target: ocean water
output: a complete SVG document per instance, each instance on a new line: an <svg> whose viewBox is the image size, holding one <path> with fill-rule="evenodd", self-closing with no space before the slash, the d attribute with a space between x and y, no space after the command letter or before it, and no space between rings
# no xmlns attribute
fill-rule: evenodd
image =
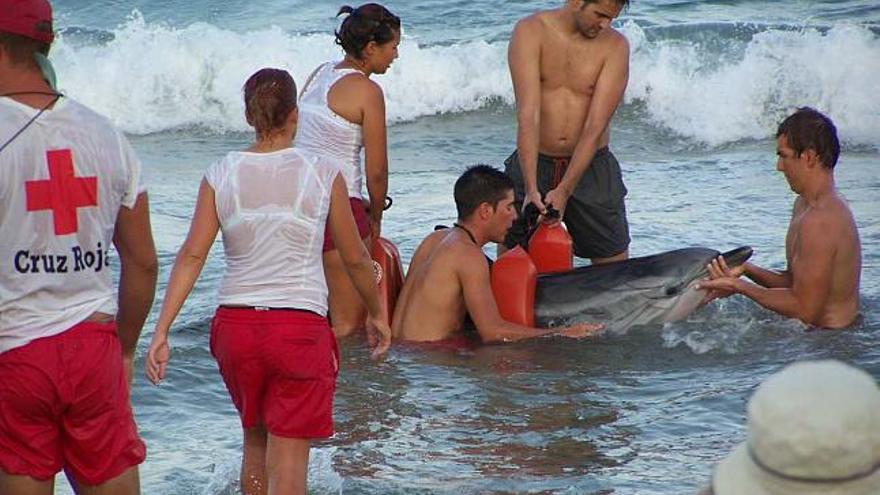
<svg viewBox="0 0 880 495"><path fill-rule="evenodd" d="M793 360L834 357L852 362L880 378L880 207L876 206L880 184L880 7L874 1L732 1L636 0L615 24L631 43L631 76L625 99L612 124L612 147L623 167L635 257L692 245L724 250L751 244L759 265L784 267L784 236L794 195L775 168L774 126L797 106L812 105L827 113L836 121L845 147L836 173L839 190L850 200L863 240L862 323L848 332L805 332L802 324L773 315L739 296L713 304L681 322L591 341L553 340L462 350L396 346L382 362L370 362L365 344L357 338L341 342L343 358L336 403L336 436L314 447L308 476L312 493L379 494L676 494L691 493L709 481L712 466L743 438L746 398L760 381ZM52 52L62 91L105 114L127 132L145 164L161 270L157 309L177 250L186 234L200 178L208 165L229 150L245 148L251 138L243 118L240 86L260 66L286 67L300 84L317 64L341 54L332 39L337 3L320 0L189 1L55 0L54 4L61 35ZM387 75L375 78L385 89L389 122L390 192L396 204L386 215L383 234L398 244L405 262L433 225L453 220L452 183L465 166L479 162L500 165L515 146L515 121L505 52L514 21L534 10L558 6L559 1L411 0L386 4L403 19L404 35L399 58ZM166 383L153 388L138 371L132 397L141 432L148 445L148 459L141 469L143 492L150 494L235 494L241 442L238 420L208 350L208 328L223 267L220 241L173 330L174 355ZM150 338L155 309L143 335L139 358Z"/></svg>

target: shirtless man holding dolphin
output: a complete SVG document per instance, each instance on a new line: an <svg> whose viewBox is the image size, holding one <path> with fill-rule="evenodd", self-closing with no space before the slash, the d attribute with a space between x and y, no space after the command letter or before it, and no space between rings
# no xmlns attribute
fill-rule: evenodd
<svg viewBox="0 0 880 495"><path fill-rule="evenodd" d="M861 249L858 230L849 206L836 190L833 171L839 157L840 147L835 126L828 117L813 109L805 107L798 110L780 124L777 133L777 170L783 173L792 190L797 194L786 239L787 269L781 272L772 271L747 263L732 269L725 265L722 257L708 266L711 280L700 282L700 288L709 290L708 299L740 293L768 309L816 327L841 328L854 324L859 314L859 291L861 267ZM742 274L755 283L741 279Z"/></svg>
<svg viewBox="0 0 880 495"><path fill-rule="evenodd" d="M559 211L573 239L575 254L597 263L627 259L630 239L624 200L627 191L623 183L619 164L609 149L609 123L622 98L628 81L629 47L626 38L609 25L628 4L628 0L567 0L561 8L535 13L519 21L514 29L509 47L509 63L515 94L518 126L517 149L505 162L507 174L515 181L517 207L532 203L543 213L551 206ZM507 248L524 243L527 230L524 218L516 222L505 240Z"/></svg>

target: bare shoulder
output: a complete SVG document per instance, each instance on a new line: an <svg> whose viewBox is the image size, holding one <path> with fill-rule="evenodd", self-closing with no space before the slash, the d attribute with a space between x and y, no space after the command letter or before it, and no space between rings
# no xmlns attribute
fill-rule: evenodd
<svg viewBox="0 0 880 495"><path fill-rule="evenodd" d="M524 38L536 40L540 39L542 33L547 20L548 13L542 11L530 15L519 20L516 24L513 31L513 37L520 38Z"/></svg>
<svg viewBox="0 0 880 495"><path fill-rule="evenodd" d="M381 86L370 78L359 72L354 72L343 77L334 85L347 93L354 93L363 95L365 100L384 99L383 92Z"/></svg>
<svg viewBox="0 0 880 495"><path fill-rule="evenodd" d="M843 197L836 193L832 202L832 208L835 212L836 215L851 222L854 222L854 216L847 200Z"/></svg>
<svg viewBox="0 0 880 495"><path fill-rule="evenodd" d="M442 229L434 232L425 237L422 241L417 249L422 250L428 251L432 250L450 233L450 229Z"/></svg>
<svg viewBox="0 0 880 495"><path fill-rule="evenodd" d="M841 229L844 220L841 216L841 211L836 207L812 208L805 212L799 222L799 237L802 239L810 239L821 244L833 244L835 239L839 238L837 234Z"/></svg>
<svg viewBox="0 0 880 495"><path fill-rule="evenodd" d="M603 31L601 37L602 43L607 46L608 54L611 56L624 56L628 58L629 54L629 46L628 39L619 31L613 28L610 28Z"/></svg>
<svg viewBox="0 0 880 495"><path fill-rule="evenodd" d="M469 274L479 273L484 269L488 270L488 265L483 250L469 242L455 242L449 251L451 256L456 260L455 267L457 271Z"/></svg>

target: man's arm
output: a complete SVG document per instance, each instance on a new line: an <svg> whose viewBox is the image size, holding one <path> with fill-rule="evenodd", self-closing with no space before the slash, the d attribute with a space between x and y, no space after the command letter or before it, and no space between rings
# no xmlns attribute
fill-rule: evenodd
<svg viewBox="0 0 880 495"><path fill-rule="evenodd" d="M763 268L750 263L745 263L743 274L759 285L768 288L790 288L792 285L792 277L789 270L778 272Z"/></svg>
<svg viewBox="0 0 880 495"><path fill-rule="evenodd" d="M794 259L798 261L792 266L791 288L766 288L738 279L727 277L699 283L701 288L729 290L743 294L764 307L788 317L799 319L808 324L818 324L829 297L833 263L835 253L834 236L828 234L831 230L830 224L821 215L803 219L800 227L799 240Z"/></svg>
<svg viewBox="0 0 880 495"><path fill-rule="evenodd" d="M539 149L539 135L541 96L540 75L540 20L535 17L529 17L518 22L513 32L508 51L508 61L515 95L517 118L517 149L526 195L523 206L531 202L544 214L545 208L537 187L537 160Z"/></svg>
<svg viewBox="0 0 880 495"><path fill-rule="evenodd" d="M599 141L608 127L611 119L623 96L628 82L629 66L629 46L625 37L619 34L601 70L596 83L582 131L571 159L570 164L557 188L547 194L545 200L548 206L552 205L563 214L566 203L592 161L598 146Z"/></svg>
<svg viewBox="0 0 880 495"><path fill-rule="evenodd" d="M157 257L151 230L147 192L139 194L134 205L131 209L123 207L119 210L115 224L113 242L120 258L120 275L118 293L118 312L116 317L117 329L124 357L130 359L133 355L144 323L154 300L158 269Z"/></svg>
<svg viewBox="0 0 880 495"><path fill-rule="evenodd" d="M601 325L581 324L561 329L540 329L527 327L503 320L500 315L491 288L489 266L481 251L472 249L467 251L462 260L456 267L456 274L461 284L466 308L475 324L483 342L509 342L555 334L576 338L589 336L601 329Z"/></svg>
<svg viewBox="0 0 880 495"><path fill-rule="evenodd" d="M148 196L146 192L137 195L135 203L131 209L122 207L117 214L114 230L113 242L120 259L120 275L118 293L117 332L121 347L125 377L130 385L132 381L134 354L143 326L154 300L158 270L158 263L150 225Z"/></svg>

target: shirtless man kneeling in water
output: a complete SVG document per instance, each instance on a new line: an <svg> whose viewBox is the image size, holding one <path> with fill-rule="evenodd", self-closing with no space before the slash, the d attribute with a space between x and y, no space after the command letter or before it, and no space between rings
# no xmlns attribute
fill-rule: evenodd
<svg viewBox="0 0 880 495"><path fill-rule="evenodd" d="M513 183L504 173L484 164L470 167L457 181L453 191L459 219L454 228L434 232L425 238L415 252L395 310L393 336L398 339L413 341L438 341L462 336L465 317L469 313L483 342L505 342L549 335L559 335L576 338L593 335L601 329L601 324L580 324L565 328L549 329L532 328L505 321L501 318L491 289L489 265L481 247L488 242L502 242L517 214L514 206Z"/></svg>

